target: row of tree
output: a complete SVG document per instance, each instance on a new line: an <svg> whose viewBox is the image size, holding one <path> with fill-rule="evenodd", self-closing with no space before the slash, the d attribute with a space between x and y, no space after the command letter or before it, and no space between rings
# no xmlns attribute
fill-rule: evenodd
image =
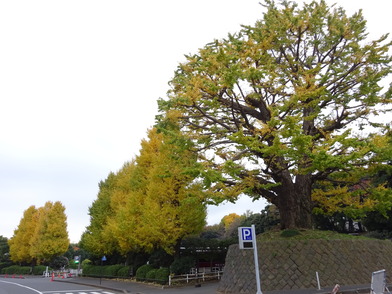
<svg viewBox="0 0 392 294"><path fill-rule="evenodd" d="M127 163L116 173L110 173L106 180L100 183L98 196L89 209L90 223L82 237L81 246L91 252L99 256L116 252L126 256L136 252L150 252L159 247L172 254L178 251L180 241L184 236L200 232L205 225L206 209L200 185L194 179L191 168L195 164L196 156L189 147L186 138L177 137L178 142L173 142L170 137L151 129L148 133L148 139L142 141L140 153L135 159Z"/></svg>
<svg viewBox="0 0 392 294"><path fill-rule="evenodd" d="M98 196L89 209L90 223L82 237L80 246L98 256L117 253L123 256L129 256L136 252L151 252L161 249L171 254L178 253L181 240L185 237L200 232L205 225L206 205L227 200L233 202L244 193L255 199L264 198L278 209L280 228L312 228L313 212L330 216L341 213L352 220L378 210L385 217L392 207L392 192L386 183L391 174L392 149L390 124L376 119L379 115L388 111L392 101L392 86L385 91L381 83L392 71L392 58L388 54L391 44L385 35L374 41L367 41L366 23L360 11L349 17L342 8L329 7L323 0L311 2L300 7L294 2L265 0L264 5L267 10L260 21L253 26L245 26L237 33L208 44L196 54L186 56L186 61L179 65L171 82L167 99L158 100L160 112L156 120L156 126L148 132L148 140L142 140L140 154L99 184ZM46 209L30 207L26 212L10 243L10 251L15 261L42 260L49 258L48 246L50 242L42 237L53 227L41 225L52 217L44 217ZM380 181L372 180L375 175L388 175Z"/></svg>
<svg viewBox="0 0 392 294"><path fill-rule="evenodd" d="M226 200L234 202L243 193L255 199L264 198L278 209L281 228L312 228L313 213L330 215L341 213L353 219L375 210L385 214L392 207L392 194L383 181L377 182L368 180L381 171L390 173L392 154L390 124L376 120L379 114L386 112L392 101L392 87L384 92L381 82L392 72L391 57L387 54L391 44L385 35L376 40L366 42L366 23L360 11L349 17L342 8L329 7L323 0L305 4L301 9L295 2L285 1L278 5L273 0L266 0L264 4L267 11L254 26L245 26L238 33L208 44L196 54L186 56L186 62L179 65L172 80L167 99L160 99L156 127L149 132L148 140L143 141L140 156L125 165L118 173L111 173L106 180L100 183L98 198L90 208L91 222L82 238L82 245L98 255L106 254L117 251L124 255L134 252L149 252L160 247L169 252L176 252L180 240L187 235L200 231L204 224L206 203L219 203Z"/></svg>
<svg viewBox="0 0 392 294"><path fill-rule="evenodd" d="M18 263L25 263L32 264L49 262L55 257L62 255L68 250L69 242L67 227L67 221L65 213L65 208L61 202L54 202L47 201L43 207L36 208L35 206L30 206L24 213L17 228L14 232L14 235L8 240L9 248L9 254L12 261Z"/></svg>

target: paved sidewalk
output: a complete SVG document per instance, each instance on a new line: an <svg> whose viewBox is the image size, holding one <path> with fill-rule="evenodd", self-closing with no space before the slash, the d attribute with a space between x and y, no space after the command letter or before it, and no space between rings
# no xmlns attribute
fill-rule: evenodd
<svg viewBox="0 0 392 294"><path fill-rule="evenodd" d="M159 293L166 294L178 294L182 293L191 294L217 294L218 285L217 281L201 283L201 287L195 287L195 285L187 285L179 287L159 286L152 285L130 281L81 277L75 277L64 279L57 278L53 281L58 282L73 283L93 286L122 293L139 294L155 294ZM324 294L331 293L333 287L328 287L320 290L314 289L285 290L269 291L261 291L265 294ZM341 286L339 293L351 294L364 293L369 293L370 291L369 285L363 285Z"/></svg>

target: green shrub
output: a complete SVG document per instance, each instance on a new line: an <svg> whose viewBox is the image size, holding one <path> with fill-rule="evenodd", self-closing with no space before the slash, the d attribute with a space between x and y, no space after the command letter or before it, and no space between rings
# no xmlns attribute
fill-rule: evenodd
<svg viewBox="0 0 392 294"><path fill-rule="evenodd" d="M0 262L0 269L11 266L12 264L12 262L7 261L5 262Z"/></svg>
<svg viewBox="0 0 392 294"><path fill-rule="evenodd" d="M158 283L165 284L168 282L170 272L169 268L161 268L159 269L158 269L155 275L155 279Z"/></svg>
<svg viewBox="0 0 392 294"><path fill-rule="evenodd" d="M189 273L191 268L195 267L195 258L190 256L186 257L180 258L174 260L174 261L171 265L170 269L172 273L179 275L180 274L185 274Z"/></svg>
<svg viewBox="0 0 392 294"><path fill-rule="evenodd" d="M83 274L84 276L97 277L102 277L104 274L104 267L102 266L88 265L84 265L83 268Z"/></svg>
<svg viewBox="0 0 392 294"><path fill-rule="evenodd" d="M118 277L129 278L130 276L130 267L128 266L123 266L123 267L119 269L117 273Z"/></svg>
<svg viewBox="0 0 392 294"><path fill-rule="evenodd" d="M151 281L155 281L156 277L156 273L158 269L152 269L146 273L146 280Z"/></svg>
<svg viewBox="0 0 392 294"><path fill-rule="evenodd" d="M92 265L92 261L89 259L84 259L81 264L82 266L82 267L86 265Z"/></svg>
<svg viewBox="0 0 392 294"><path fill-rule="evenodd" d="M33 269L33 275L42 275L44 271L45 273L46 269L46 266L42 265L36 265L38 266L34 266ZM48 271L52 269L48 268Z"/></svg>
<svg viewBox="0 0 392 294"><path fill-rule="evenodd" d="M12 266L2 269L2 273L4 274L13 275L27 275L31 274L31 267L27 266L23 266L13 265Z"/></svg>
<svg viewBox="0 0 392 294"><path fill-rule="evenodd" d="M54 258L53 258L49 264L51 268L58 270L68 267L69 263L69 261L67 257L63 256L58 256Z"/></svg>
<svg viewBox="0 0 392 294"><path fill-rule="evenodd" d="M143 280L145 279L148 272L154 268L151 265L147 264L145 265L143 265L137 269L136 274L136 279L139 280Z"/></svg>
<svg viewBox="0 0 392 294"><path fill-rule="evenodd" d="M118 277L129 278L130 274L130 266L116 265L101 266L97 265L87 264L83 266L83 274L84 276L97 277L102 277L113 278Z"/></svg>
<svg viewBox="0 0 392 294"><path fill-rule="evenodd" d="M104 271L104 276L109 277L117 277L118 273L118 271L124 266L120 265L112 265L108 266L105 266Z"/></svg>

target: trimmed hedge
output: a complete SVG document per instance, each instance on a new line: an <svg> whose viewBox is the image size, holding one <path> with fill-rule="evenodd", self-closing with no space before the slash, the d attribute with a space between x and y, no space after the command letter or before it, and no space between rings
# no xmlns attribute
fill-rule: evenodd
<svg viewBox="0 0 392 294"><path fill-rule="evenodd" d="M15 275L32 275L30 274L37 275L42 275L46 270L46 266L40 265L34 266L33 268L30 266L25 266L11 265L11 266L3 268L1 271L2 274ZM48 269L51 270L51 268Z"/></svg>
<svg viewBox="0 0 392 294"><path fill-rule="evenodd" d="M114 265L106 266L84 265L83 268L83 276L95 277L118 278L129 278L130 276L131 266ZM155 269L152 265L141 265L136 272L136 279L140 281L149 281L161 284L167 284L170 272L169 268L165 268Z"/></svg>
<svg viewBox="0 0 392 294"><path fill-rule="evenodd" d="M136 274L136 279L139 280L145 280L148 272L154 269L151 265L147 264L145 265L143 265L137 269Z"/></svg>
<svg viewBox="0 0 392 294"><path fill-rule="evenodd" d="M34 266L33 269L33 275L42 275L44 271L45 273L46 269L46 266L42 265L36 265L38 266ZM49 271L53 270L49 267L48 270Z"/></svg>
<svg viewBox="0 0 392 294"><path fill-rule="evenodd" d="M151 281L155 281L156 277L156 272L159 270L157 269L153 269L149 271L146 274L146 280Z"/></svg>
<svg viewBox="0 0 392 294"><path fill-rule="evenodd" d="M0 274L2 269L10 266L13 265L12 262L0 262Z"/></svg>
<svg viewBox="0 0 392 294"><path fill-rule="evenodd" d="M9 267L7 267L2 269L2 274L14 275L27 275L31 274L31 267L29 266L23 266L13 265Z"/></svg>
<svg viewBox="0 0 392 294"><path fill-rule="evenodd" d="M84 266L83 267L83 275L85 276L96 277L100 277L104 276L104 267L102 266L86 265Z"/></svg>
<svg viewBox="0 0 392 294"><path fill-rule="evenodd" d="M163 284L164 284L168 283L170 271L169 268L161 268L157 270L155 274L155 280L160 283Z"/></svg>
<svg viewBox="0 0 392 294"><path fill-rule="evenodd" d="M118 277L127 278L131 277L130 276L130 272L131 268L128 266L123 266L123 267L119 269L117 273Z"/></svg>
<svg viewBox="0 0 392 294"><path fill-rule="evenodd" d="M104 268L104 275L110 277L117 277L118 275L118 271L124 266L120 265L111 265Z"/></svg>
<svg viewBox="0 0 392 294"><path fill-rule="evenodd" d="M83 266L83 276L98 277L115 278L119 277L124 278L128 278L129 276L130 268L129 266L115 265L102 266L90 265L88 264Z"/></svg>
<svg viewBox="0 0 392 294"><path fill-rule="evenodd" d="M162 284L166 284L168 281L170 272L169 268L162 268L158 269L154 268L150 265L144 265L140 271L138 270L136 278L139 280L143 280L156 283Z"/></svg>

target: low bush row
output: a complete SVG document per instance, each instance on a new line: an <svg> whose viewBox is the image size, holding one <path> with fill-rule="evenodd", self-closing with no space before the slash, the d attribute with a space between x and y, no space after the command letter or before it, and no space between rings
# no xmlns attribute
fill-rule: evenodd
<svg viewBox="0 0 392 294"><path fill-rule="evenodd" d="M147 264L147 265L140 266L136 272L136 279L139 281L145 281L157 283L162 284L166 284L168 281L170 272L169 268L161 268L157 269L152 267L151 265Z"/></svg>
<svg viewBox="0 0 392 294"><path fill-rule="evenodd" d="M83 274L84 276L97 277L118 278L129 278L130 276L130 267L128 266L116 265L102 266L88 265L84 265L83 268Z"/></svg>
<svg viewBox="0 0 392 294"><path fill-rule="evenodd" d="M165 284L168 282L170 273L179 274L189 272L190 268L194 266L194 259L185 257L174 261L171 265L171 272L168 267L156 268L150 264L146 264L139 267L136 272L136 279L139 281L144 281ZM83 272L83 276L110 278L129 278L131 275L131 266L115 265L102 266L89 264L82 264ZM11 265L0 270L2 274L15 275L30 275L28 274L41 275L46 270L46 266L37 266L36 267Z"/></svg>
<svg viewBox="0 0 392 294"><path fill-rule="evenodd" d="M46 266L40 265L32 267L30 266L25 266L11 265L13 266L6 267L1 270L2 275L3 274L12 275L31 275L29 274L36 275L42 275L45 270L46 270Z"/></svg>

